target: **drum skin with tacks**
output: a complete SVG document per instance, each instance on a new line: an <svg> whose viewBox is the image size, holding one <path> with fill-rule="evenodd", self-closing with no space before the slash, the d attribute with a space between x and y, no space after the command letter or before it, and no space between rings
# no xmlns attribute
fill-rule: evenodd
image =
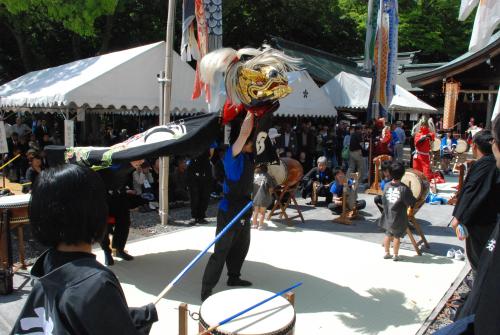
<svg viewBox="0 0 500 335"><path fill-rule="evenodd" d="M294 159L285 157L279 159L281 164L276 164L268 165L268 173L275 179L277 184L291 187L299 183L303 176L303 168L300 162Z"/></svg>
<svg viewBox="0 0 500 335"><path fill-rule="evenodd" d="M414 196L417 200L415 206L413 207L414 215L420 209L425 202L425 200L429 191L430 186L429 182L425 176L422 172L411 168L407 168L404 175L402 178L401 182L410 188Z"/></svg>
<svg viewBox="0 0 500 335"><path fill-rule="evenodd" d="M277 297L257 307L206 334L219 335L292 335L294 330L296 317L294 308L289 301L279 295ZM200 307L199 318L199 331L202 332L230 317L274 295L273 292L257 289L242 288L223 291L215 294L206 299Z"/></svg>

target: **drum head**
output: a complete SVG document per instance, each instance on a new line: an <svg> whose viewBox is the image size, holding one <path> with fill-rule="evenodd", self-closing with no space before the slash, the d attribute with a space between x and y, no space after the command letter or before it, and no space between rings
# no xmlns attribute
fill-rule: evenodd
<svg viewBox="0 0 500 335"><path fill-rule="evenodd" d="M31 194L25 194L21 195L17 195L0 197L0 208L9 208L20 207L24 207L28 205L31 198Z"/></svg>
<svg viewBox="0 0 500 335"><path fill-rule="evenodd" d="M223 334L255 335L264 334L287 334L293 328L295 321L295 312L293 306L284 298L279 296L218 328L216 333ZM272 292L256 289L232 289L214 294L204 301L200 309L200 322L206 328L215 325L229 317L275 294Z"/></svg>
<svg viewBox="0 0 500 335"><path fill-rule="evenodd" d="M279 160L280 164L278 165L268 165L268 174L273 177L278 185L283 185L287 180L287 168L282 159Z"/></svg>
<svg viewBox="0 0 500 335"><path fill-rule="evenodd" d="M407 169L401 181L411 189L412 193L418 202L426 197L429 189L429 185L424 175L419 171L412 169Z"/></svg>
<svg viewBox="0 0 500 335"><path fill-rule="evenodd" d="M441 144L441 140L438 138L436 138L432 143L432 151L436 152L439 151L440 151Z"/></svg>
<svg viewBox="0 0 500 335"><path fill-rule="evenodd" d="M466 152L467 148L467 142L465 140L461 139L460 138L457 142L457 146L455 150L456 150L457 153L462 153Z"/></svg>

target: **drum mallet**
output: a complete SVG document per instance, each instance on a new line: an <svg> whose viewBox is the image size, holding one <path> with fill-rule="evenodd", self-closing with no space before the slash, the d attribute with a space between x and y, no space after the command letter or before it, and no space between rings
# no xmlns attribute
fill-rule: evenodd
<svg viewBox="0 0 500 335"><path fill-rule="evenodd" d="M272 296L261 301L249 307L244 310L237 313L227 318L215 325L210 327L202 332L197 335L205 335L210 333L219 327L246 313L263 304L275 298L284 294L289 291L293 290L293 289L302 285L302 282L299 282L294 285L277 293Z"/></svg>
<svg viewBox="0 0 500 335"><path fill-rule="evenodd" d="M253 206L253 202L251 200L231 221L215 238L204 250L199 252L197 256L174 278L156 298L153 304L157 304L168 292L200 259L229 229L238 221L239 221L244 214Z"/></svg>

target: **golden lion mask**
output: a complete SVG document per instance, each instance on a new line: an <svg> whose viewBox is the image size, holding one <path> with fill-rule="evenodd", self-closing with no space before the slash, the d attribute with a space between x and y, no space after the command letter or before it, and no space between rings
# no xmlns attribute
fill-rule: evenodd
<svg viewBox="0 0 500 335"><path fill-rule="evenodd" d="M285 73L281 73L275 68L271 66L263 66L257 69L241 68L238 74L238 82L236 88L236 92L241 102L246 105L255 106L263 103L280 99L285 97L292 92L292 88L288 84L288 80Z"/></svg>

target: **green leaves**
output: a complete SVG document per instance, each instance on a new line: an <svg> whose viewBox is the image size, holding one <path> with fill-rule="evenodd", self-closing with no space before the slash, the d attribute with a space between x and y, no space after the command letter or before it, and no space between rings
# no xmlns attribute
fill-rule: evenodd
<svg viewBox="0 0 500 335"><path fill-rule="evenodd" d="M62 23L65 28L82 36L95 36L94 21L101 16L113 14L119 0L27 0L23 1L15 0L0 0L0 4L3 4L8 11L13 14L17 14L24 13L28 14L33 13L44 16L48 19L53 21Z"/></svg>

